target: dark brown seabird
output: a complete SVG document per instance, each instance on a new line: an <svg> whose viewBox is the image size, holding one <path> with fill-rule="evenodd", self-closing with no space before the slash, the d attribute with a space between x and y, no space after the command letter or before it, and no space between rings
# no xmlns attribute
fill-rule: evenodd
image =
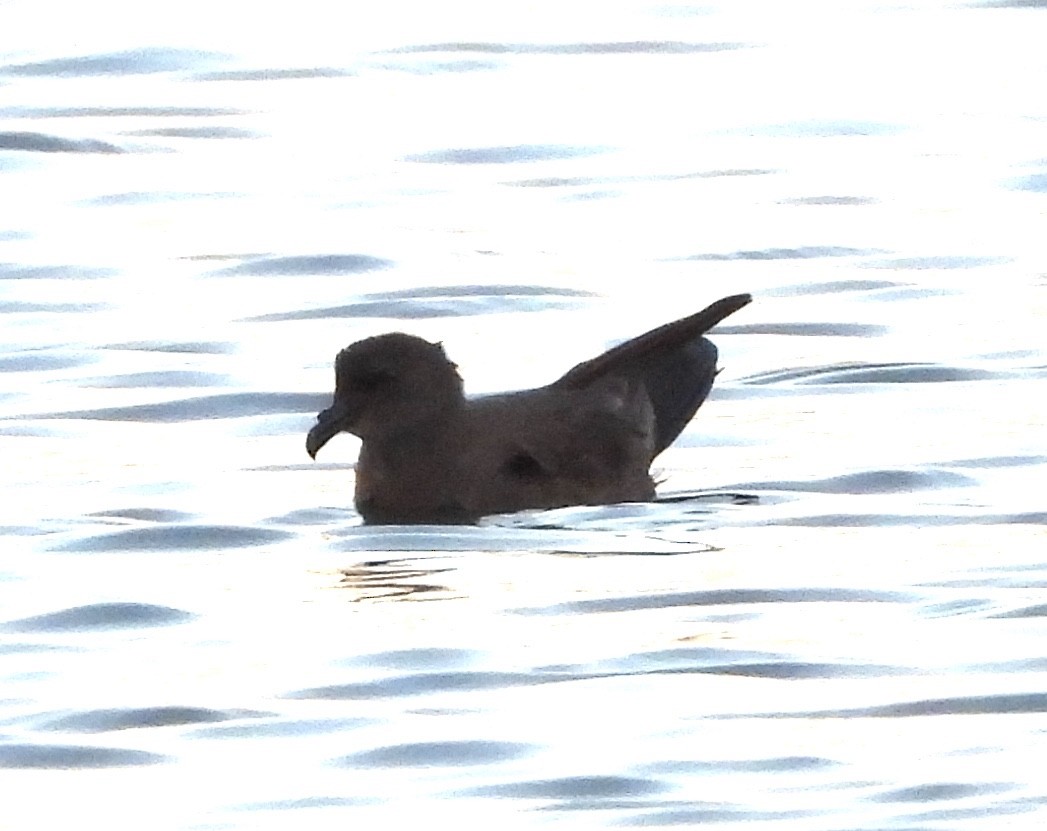
<svg viewBox="0 0 1047 831"><path fill-rule="evenodd" d="M573 368L553 383L535 389L466 399L456 365L447 358L441 345L399 332L364 339L342 350L336 358L334 404L320 413L305 443L311 457L338 432L347 431L363 440L356 468L355 506L367 524L466 524L489 514L569 506L652 500L656 491L649 470L652 460L675 440L708 395L716 374L717 348L703 334L752 300L749 294L725 297L695 314L649 331Z"/></svg>

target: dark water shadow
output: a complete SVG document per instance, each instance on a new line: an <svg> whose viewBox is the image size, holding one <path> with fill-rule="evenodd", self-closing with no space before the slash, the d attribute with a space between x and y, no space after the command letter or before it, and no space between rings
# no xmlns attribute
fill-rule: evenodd
<svg viewBox="0 0 1047 831"><path fill-rule="evenodd" d="M1006 513L990 514L973 512L964 514L946 514L941 512L904 514L870 513L865 514L855 513L851 514L837 513L803 517L787 518L775 520L775 525L791 527L826 528L912 527L920 528L946 526L1029 525L1047 525L1047 512Z"/></svg>
<svg viewBox="0 0 1047 831"><path fill-rule="evenodd" d="M776 323L723 325L717 327L716 334L744 334L813 337L855 337L866 338L877 337L890 333L890 327L872 324L835 323Z"/></svg>
<svg viewBox="0 0 1047 831"><path fill-rule="evenodd" d="M99 303L49 303L10 301L0 301L0 314L37 314L41 313L56 314L91 312L101 311L110 307Z"/></svg>
<svg viewBox="0 0 1047 831"><path fill-rule="evenodd" d="M590 292L556 287L495 284L428 287L402 291L363 294L357 302L336 306L266 314L244 319L251 322L267 322L316 319L355 318L421 319L520 312L533 312L577 308L581 298L594 297Z"/></svg>
<svg viewBox="0 0 1047 831"><path fill-rule="evenodd" d="M292 413L304 413L313 414L330 404L330 394L318 394L268 392L244 392L219 394L155 403L86 410L34 414L22 418L45 419L75 419L156 423L174 423L191 421L278 415Z"/></svg>
<svg viewBox="0 0 1047 831"><path fill-rule="evenodd" d="M718 261L749 260L762 261L866 256L880 252L875 249L863 249L835 246L806 246L794 248L778 248L754 250L746 250L722 253L702 253L675 258L681 261Z"/></svg>
<svg viewBox="0 0 1047 831"><path fill-rule="evenodd" d="M772 662L754 663L743 662L685 668L665 669L641 674L691 674L779 680L846 679L865 679L904 676L920 674L916 671L903 669L896 666L871 664L819 663L780 660Z"/></svg>
<svg viewBox="0 0 1047 831"><path fill-rule="evenodd" d="M655 174L641 176L633 175L602 175L566 177L562 176L550 176L534 178L509 180L501 183L508 186L531 188L577 188L599 186L645 183L656 181L676 181L694 179L706 179L749 176L771 175L778 171L767 169L747 168L749 169L734 168L730 169L718 169L679 173ZM660 261L673 262L680 258L666 258Z"/></svg>
<svg viewBox="0 0 1047 831"><path fill-rule="evenodd" d="M849 195L837 195L825 194L816 196L800 197L780 200L782 204L817 206L858 206L878 204L879 200L875 198Z"/></svg>
<svg viewBox="0 0 1047 831"><path fill-rule="evenodd" d="M767 385L788 382L813 386L822 385L940 383L987 380L1013 377L1014 373L914 362L874 363L849 362L812 367L785 368L742 378L741 383L752 385Z"/></svg>
<svg viewBox="0 0 1047 831"><path fill-rule="evenodd" d="M713 718L832 719L875 718L911 718L933 716L1022 715L1047 713L1047 692L1025 693L928 699L868 707L795 712L776 712L715 716Z"/></svg>
<svg viewBox="0 0 1047 831"><path fill-rule="evenodd" d="M33 62L0 66L0 75L10 75L26 77L55 77L60 78L150 74L185 71L227 60L228 56L219 53L167 47L146 47L133 50L59 58Z"/></svg>
<svg viewBox="0 0 1047 831"><path fill-rule="evenodd" d="M73 139L37 132L9 132L0 132L0 151L8 150L44 153L120 154L127 151L111 143L93 139Z"/></svg>
<svg viewBox="0 0 1047 831"><path fill-rule="evenodd" d="M1047 8L1047 0L981 0L981 2L970 3L970 7L993 8Z"/></svg>
<svg viewBox="0 0 1047 831"><path fill-rule="evenodd" d="M34 372L67 369L84 365L97 361L96 357L83 352L66 352L50 350L29 350L0 356L0 373L7 372Z"/></svg>
<svg viewBox="0 0 1047 831"><path fill-rule="evenodd" d="M601 663L598 669L606 668L610 676L621 675L705 674L783 680L846 678L876 678L906 676L922 674L921 670L894 665L872 664L842 661L827 663L796 661L779 654L754 652L740 649L698 648L679 648L635 653ZM747 614L731 615L731 620L755 619L759 613L753 612ZM557 667L561 672L568 668ZM717 615L717 619L723 619L723 615Z"/></svg>
<svg viewBox="0 0 1047 831"><path fill-rule="evenodd" d="M990 616L997 619L1016 619L1039 618L1047 617L1047 604L1037 604L1007 611Z"/></svg>
<svg viewBox="0 0 1047 831"><path fill-rule="evenodd" d="M1011 467L1037 466L1047 464L1047 456L1041 455L1023 455L1019 456L1007 456L981 457L969 459L951 460L943 464L951 467L982 469L991 469Z"/></svg>
<svg viewBox="0 0 1047 831"><path fill-rule="evenodd" d="M83 652L83 649L66 645L61 645L42 643L7 642L0 644L0 655L24 655L42 653L74 653ZM4 628L0 626L0 632Z"/></svg>
<svg viewBox="0 0 1047 831"><path fill-rule="evenodd" d="M194 525L168 525L134 528L79 538L53 546L49 550L58 552L101 553L134 551L143 552L164 552L179 551L216 552L236 548L263 546L291 538L291 533L273 529L264 529L250 526Z"/></svg>
<svg viewBox="0 0 1047 831"><path fill-rule="evenodd" d="M100 348L110 350L136 351L181 354L194 354L215 355L230 354L235 351L235 345L229 342L211 341L134 341L122 343L108 344Z"/></svg>
<svg viewBox="0 0 1047 831"><path fill-rule="evenodd" d="M728 823L744 824L788 821L796 827L812 827L812 818L822 816L822 811L801 809L787 810L751 810L715 802L687 801L689 802L648 804L625 806L648 809L617 821L616 825L623 827L641 826L648 827L680 826L695 827L711 824ZM923 829L892 828L892 831L923 831Z"/></svg>
<svg viewBox="0 0 1047 831"><path fill-rule="evenodd" d="M350 70L338 67L326 66L312 67L263 68L227 70L198 73L193 76L194 81L241 82L264 82L351 77L358 74Z"/></svg>
<svg viewBox="0 0 1047 831"><path fill-rule="evenodd" d="M237 719L260 717L265 714L241 710L227 711L193 707L165 706L141 708L119 708L84 711L44 721L38 727L43 730L88 733L112 732L133 729L179 726L221 722Z"/></svg>
<svg viewBox="0 0 1047 831"><path fill-rule="evenodd" d="M889 494L962 487L974 487L979 484L976 479L947 470L873 470L815 480L786 480L742 483L731 486L740 490L779 491L850 495Z"/></svg>
<svg viewBox="0 0 1047 831"><path fill-rule="evenodd" d="M537 746L523 743L487 740L454 740L452 741L416 742L388 745L343 756L333 760L334 764L345 767L379 768L428 767L450 768L468 766L485 766L524 757L538 750Z"/></svg>
<svg viewBox="0 0 1047 831"><path fill-rule="evenodd" d="M362 654L336 663L342 666L363 666L402 670L432 670L436 668L456 668L478 662L484 655L482 651L452 648L423 647Z"/></svg>
<svg viewBox="0 0 1047 831"><path fill-rule="evenodd" d="M272 322L286 320L322 320L348 318L386 318L390 320L421 320L442 317L464 317L472 315L506 314L512 312L546 312L558 309L576 309L579 305L577 300L563 300L559 294L541 297L498 294L491 294L487 296L449 297L425 299L364 299L360 302L338 306L330 306L319 309L302 309L291 312L277 312L245 318L248 322Z"/></svg>
<svg viewBox="0 0 1047 831"><path fill-rule="evenodd" d="M1006 264L1012 262L1014 258L998 256L974 256L940 255L923 257L898 257L864 261L859 265L864 268L871 268L895 270L964 270Z"/></svg>
<svg viewBox="0 0 1047 831"><path fill-rule="evenodd" d="M140 137L180 138L193 139L251 139L265 136L263 132L236 127L217 125L209 126L173 127L152 128L126 131L124 135Z"/></svg>
<svg viewBox="0 0 1047 831"><path fill-rule="evenodd" d="M96 279L113 276L118 273L115 269L92 267L72 264L60 265L39 265L29 266L16 263L0 262L0 280L43 279L43 280ZM103 304L101 308L108 308Z"/></svg>
<svg viewBox="0 0 1047 831"><path fill-rule="evenodd" d="M599 775L583 776L518 781L501 784L481 786L457 792L462 795L522 799L555 800L571 803L583 803L577 807L596 807L608 800L647 796L664 792L669 789L666 784L655 779L649 778ZM566 806L562 804L556 807L562 811Z"/></svg>
<svg viewBox="0 0 1047 831"><path fill-rule="evenodd" d="M197 106L147 106L91 106L77 107L55 106L22 106L0 107L0 117L33 119L38 118L127 118L132 117L155 118L194 118L223 117L245 115L251 111L232 108Z"/></svg>
<svg viewBox="0 0 1047 831"><path fill-rule="evenodd" d="M559 145L524 144L504 146L448 149L406 156L404 160L410 162L441 164L506 164L571 159L595 155L607 152L609 148Z"/></svg>
<svg viewBox="0 0 1047 831"><path fill-rule="evenodd" d="M812 296L853 292L874 292L886 289L895 289L909 286L909 284L883 280L872 280L854 279L820 282L812 282L782 286L762 293L768 296L780 296L784 297L803 296Z"/></svg>
<svg viewBox="0 0 1047 831"><path fill-rule="evenodd" d="M236 265L212 271L210 276L285 276L308 275L343 275L363 273L392 266L392 261L364 254L326 254L322 255L277 256L254 256Z"/></svg>
<svg viewBox="0 0 1047 831"><path fill-rule="evenodd" d="M31 633L48 633L81 632L132 629L180 624L195 619L195 615L179 609L143 603L99 603L65 609L58 611L0 623L0 631Z"/></svg>
<svg viewBox="0 0 1047 831"><path fill-rule="evenodd" d="M933 782L877 793L865 798L873 802L893 803L932 802L957 800L988 793L998 793L1011 790L1013 786L996 783L981 783L977 784L946 782Z"/></svg>
<svg viewBox="0 0 1047 831"><path fill-rule="evenodd" d="M201 738L214 739L265 739L298 738L329 735L335 732L355 729L376 724L377 720L372 718L356 717L348 718L292 719L242 721L230 724L218 724L193 730L190 735ZM269 714L258 714L261 719Z"/></svg>
<svg viewBox="0 0 1047 831"><path fill-rule="evenodd" d="M320 507L294 510L285 514L264 519L264 524L279 526L302 526L306 527L339 524L354 520L359 521L359 516L345 508L329 508ZM353 470L353 465L329 464L316 464L307 463L300 465L280 465L245 468L249 471L283 472L289 470Z"/></svg>
<svg viewBox="0 0 1047 831"><path fill-rule="evenodd" d="M759 604L802 603L876 603L909 604L917 600L917 596L899 592L865 591L841 588L804 588L775 590L755 589L739 589L665 593L580 600L537 607L520 607L508 611L523 615L553 615L598 614L684 607L733 606L749 606Z"/></svg>
<svg viewBox="0 0 1047 831"><path fill-rule="evenodd" d="M423 696L448 692L479 692L537 685L553 682L576 680L593 676L589 675L576 676L564 673L507 672L489 671L447 671L404 674L374 681L329 685L293 691L283 694L282 698L300 700L347 701Z"/></svg>
<svg viewBox="0 0 1047 831"><path fill-rule="evenodd" d="M145 751L76 745L44 745L1 743L0 748L0 769L97 769L121 767L133 767L158 764L170 761L168 757Z"/></svg>
<svg viewBox="0 0 1047 831"><path fill-rule="evenodd" d="M727 771L741 773L774 773L821 770L842 767L838 761L821 757L798 756L746 759L725 759L703 760L677 759L654 762L639 766L637 770L659 774L716 775Z"/></svg>
<svg viewBox="0 0 1047 831"><path fill-rule="evenodd" d="M81 379L77 382L81 387L96 388L130 388L213 387L221 387L231 385L232 379L227 375L185 370L169 370L161 371L129 373Z"/></svg>

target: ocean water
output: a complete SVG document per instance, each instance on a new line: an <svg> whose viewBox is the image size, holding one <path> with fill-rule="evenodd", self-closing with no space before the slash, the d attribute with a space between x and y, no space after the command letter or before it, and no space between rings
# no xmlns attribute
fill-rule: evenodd
<svg viewBox="0 0 1047 831"><path fill-rule="evenodd" d="M716 827L820 830L1041 828L1047 816L1047 501L1044 496L1047 286L1047 5L1041 2L673 3L387 4L381 9L312 2L278 9L237 2L157 8L110 1L76 7L14 1L0 12L0 505L0 829L50 829L95 820L115 829L320 829L422 822L439 827ZM656 461L659 502L493 516L474 528L363 528L351 505L356 440L340 435L311 463L303 437L330 396L333 354L359 337L399 329L442 341L474 393L538 385L622 339L743 290L756 299L713 332L723 368L711 397L679 441Z"/></svg>

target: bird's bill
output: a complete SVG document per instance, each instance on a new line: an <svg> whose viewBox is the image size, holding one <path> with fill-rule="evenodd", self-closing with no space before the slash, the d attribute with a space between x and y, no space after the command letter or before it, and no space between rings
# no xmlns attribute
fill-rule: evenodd
<svg viewBox="0 0 1047 831"><path fill-rule="evenodd" d="M332 437L346 428L348 414L345 408L336 403L329 408L319 413L317 417L317 424L309 431L306 441L306 448L309 455L314 459L317 453Z"/></svg>

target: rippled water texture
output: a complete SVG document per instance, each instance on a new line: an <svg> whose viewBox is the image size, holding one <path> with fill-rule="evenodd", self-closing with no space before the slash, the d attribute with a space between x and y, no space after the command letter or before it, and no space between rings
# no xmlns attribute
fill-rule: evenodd
<svg viewBox="0 0 1047 831"><path fill-rule="evenodd" d="M260 7L231 3L141 9L112 2L54 10L22 1L0 5L0 91L0 528L0 828L53 829L102 820L109 829L391 828L408 821L455 828L690 826L818 830L1043 828L1047 734L1047 505L1045 498L1047 127L1043 2L944 4L474 4ZM311 463L303 437L330 396L333 354L359 337L399 328L443 343L475 394L541 384L621 339L745 290L756 300L713 332L723 370L698 418L657 462L659 502L493 516L474 528L363 528L351 505L356 440L339 436Z"/></svg>

